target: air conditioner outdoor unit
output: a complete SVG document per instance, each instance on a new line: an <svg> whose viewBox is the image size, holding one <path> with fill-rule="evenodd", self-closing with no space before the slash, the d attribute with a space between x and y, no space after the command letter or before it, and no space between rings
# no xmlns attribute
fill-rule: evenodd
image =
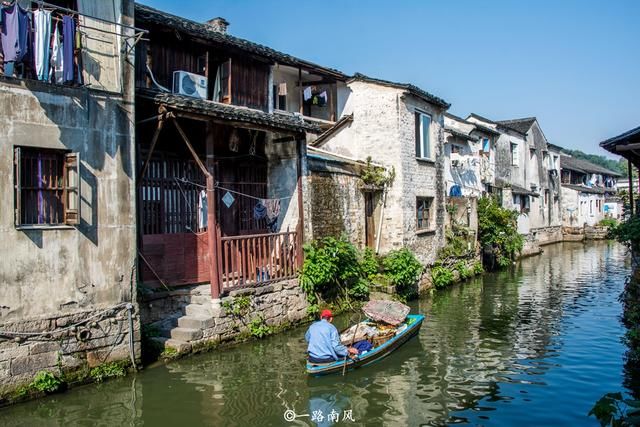
<svg viewBox="0 0 640 427"><path fill-rule="evenodd" d="M207 99L207 77L184 71L174 71L173 76L173 93L174 93L202 99Z"/></svg>

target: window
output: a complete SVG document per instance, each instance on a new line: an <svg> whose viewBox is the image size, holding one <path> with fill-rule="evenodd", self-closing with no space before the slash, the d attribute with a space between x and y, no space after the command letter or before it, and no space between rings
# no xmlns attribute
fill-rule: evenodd
<svg viewBox="0 0 640 427"><path fill-rule="evenodd" d="M518 144L516 143L511 143L511 163L514 167L519 165L519 157Z"/></svg>
<svg viewBox="0 0 640 427"><path fill-rule="evenodd" d="M430 230L432 223L431 224L432 208L433 198L422 198L418 197L417 200L416 216L417 220L416 227L417 230Z"/></svg>
<svg viewBox="0 0 640 427"><path fill-rule="evenodd" d="M489 138L483 138L482 141L482 152L488 154L490 151L490 142Z"/></svg>
<svg viewBox="0 0 640 427"><path fill-rule="evenodd" d="M15 212L15 226L74 225L79 224L79 157L77 153L71 153L61 150L56 150L20 147L15 147L14 152Z"/></svg>
<svg viewBox="0 0 640 427"><path fill-rule="evenodd" d="M278 110L286 111L287 109L286 105L287 93L287 87L286 83L281 83L273 86L273 109Z"/></svg>
<svg viewBox="0 0 640 427"><path fill-rule="evenodd" d="M451 147L451 153L454 154L461 154L462 148L461 146L454 144L452 144Z"/></svg>
<svg viewBox="0 0 640 427"><path fill-rule="evenodd" d="M416 111L415 116L415 121L416 157L426 159L432 159L432 151L430 141L430 132L431 116Z"/></svg>
<svg viewBox="0 0 640 427"><path fill-rule="evenodd" d="M525 195L513 194L513 203L517 208L518 206L520 214L528 214L530 210L530 200L529 196Z"/></svg>

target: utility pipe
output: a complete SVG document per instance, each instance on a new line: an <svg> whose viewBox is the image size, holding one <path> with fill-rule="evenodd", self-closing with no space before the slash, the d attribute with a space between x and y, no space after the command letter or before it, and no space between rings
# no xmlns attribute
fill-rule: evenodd
<svg viewBox="0 0 640 427"><path fill-rule="evenodd" d="M137 370L135 358L134 340L133 336L134 332L133 319L132 312L133 314L133 306L131 303L127 303L126 307L127 309L129 328L129 344L130 356L133 367Z"/></svg>

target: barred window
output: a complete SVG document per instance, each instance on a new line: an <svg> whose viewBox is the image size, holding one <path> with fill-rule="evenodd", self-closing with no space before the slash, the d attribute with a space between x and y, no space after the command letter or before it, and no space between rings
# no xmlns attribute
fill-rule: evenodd
<svg viewBox="0 0 640 427"><path fill-rule="evenodd" d="M15 226L74 225L79 223L79 158L77 153L72 153L62 150L20 147L15 147L14 153L15 211Z"/></svg>

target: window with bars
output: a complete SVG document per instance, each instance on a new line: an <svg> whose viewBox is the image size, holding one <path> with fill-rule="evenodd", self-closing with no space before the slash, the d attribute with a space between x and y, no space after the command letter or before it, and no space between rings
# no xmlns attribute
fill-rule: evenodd
<svg viewBox="0 0 640 427"><path fill-rule="evenodd" d="M417 197L416 217L417 219L416 228L418 231L423 230L430 230L432 227L432 210L433 198L431 197L425 198Z"/></svg>
<svg viewBox="0 0 640 427"><path fill-rule="evenodd" d="M42 149L38 148L14 147L15 215L15 226L24 226L78 225L80 220L79 209L79 155L62 150Z"/></svg>

